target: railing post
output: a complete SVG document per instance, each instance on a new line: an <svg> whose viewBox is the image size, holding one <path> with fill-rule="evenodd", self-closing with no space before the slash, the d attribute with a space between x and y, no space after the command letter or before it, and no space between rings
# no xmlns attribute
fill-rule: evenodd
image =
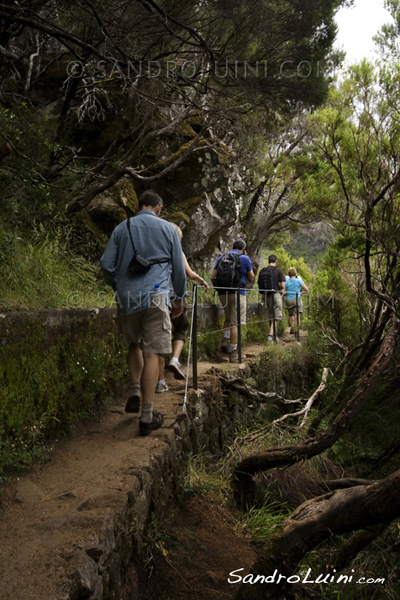
<svg viewBox="0 0 400 600"><path fill-rule="evenodd" d="M296 338L298 342L299 340L299 312L298 299L299 295L297 291L296 293Z"/></svg>
<svg viewBox="0 0 400 600"><path fill-rule="evenodd" d="M273 330L273 339L275 343L276 341L276 331L275 312L275 291L271 291L273 292L269 292L272 296L272 307L271 305L272 310Z"/></svg>
<svg viewBox="0 0 400 600"><path fill-rule="evenodd" d="M196 391L198 388L197 365L197 286L195 283L193 286L193 313L192 320L193 318L192 329L192 337L193 371L192 369L193 375L193 387Z"/></svg>
<svg viewBox="0 0 400 600"><path fill-rule="evenodd" d="M238 344L238 358L240 364L242 362L241 347L241 324L240 303L240 288L237 288L239 289L235 292L236 294L237 318L237 322Z"/></svg>

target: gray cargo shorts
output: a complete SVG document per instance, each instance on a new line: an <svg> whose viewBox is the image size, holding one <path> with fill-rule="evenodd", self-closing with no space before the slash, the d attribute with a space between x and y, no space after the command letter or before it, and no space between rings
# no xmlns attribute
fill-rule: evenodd
<svg viewBox="0 0 400 600"><path fill-rule="evenodd" d="M152 302L150 307L141 311L126 315L118 315L117 320L118 326L122 335L125 345L136 344L140 345L143 352L152 354L167 355L172 351L171 346L171 324L169 308L166 303L164 296L157 296Z"/></svg>

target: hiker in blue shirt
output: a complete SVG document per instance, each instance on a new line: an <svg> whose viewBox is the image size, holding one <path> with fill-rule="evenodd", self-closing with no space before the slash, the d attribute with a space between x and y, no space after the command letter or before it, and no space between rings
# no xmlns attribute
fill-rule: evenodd
<svg viewBox="0 0 400 600"><path fill-rule="evenodd" d="M125 408L126 412L139 412L142 391L142 411L139 423L139 431L141 435L147 435L162 425L163 417L161 413L153 412L153 401L158 378L159 355L168 355L171 351L171 333L170 310L171 306L171 318L179 317L183 309L183 298L186 292L186 279L181 244L176 228L170 223L159 218L163 202L156 192L148 190L139 197L140 210L136 217L126 220L118 225L113 232L101 260L102 269L107 282L115 290L118 309L117 321L125 343L129 347L128 358L131 380L128 400ZM138 255L150 263L146 271L137 274L132 274L132 260ZM170 301L170 264L172 282L175 296L174 301Z"/></svg>
<svg viewBox="0 0 400 600"><path fill-rule="evenodd" d="M297 313L298 315L298 326L300 326L300 317L303 311L303 305L301 295L302 290L308 293L309 289L304 283L302 279L298 276L295 268L291 267L289 270L289 276L285 283L285 288L286 292L285 299L288 310L289 317L290 333L294 334L297 333Z"/></svg>
<svg viewBox="0 0 400 600"><path fill-rule="evenodd" d="M247 281L254 282L255 278L250 258L246 254L246 244L244 240L239 239L234 242L232 250L230 252L219 257L215 265L211 275L211 280L218 291L220 300L223 305L225 316L224 339L221 346L221 350L229 354L229 361L232 363L238 363L238 352L237 303L235 289L240 288L240 319L241 324L246 324L246 291Z"/></svg>

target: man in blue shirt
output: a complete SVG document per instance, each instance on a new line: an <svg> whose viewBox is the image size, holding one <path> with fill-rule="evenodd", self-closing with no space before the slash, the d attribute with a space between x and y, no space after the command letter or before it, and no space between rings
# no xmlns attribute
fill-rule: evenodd
<svg viewBox="0 0 400 600"><path fill-rule="evenodd" d="M221 350L228 353L230 362L233 363L238 363L238 352L237 348L238 340L237 315L237 303L235 289L223 291L220 295L221 304L223 304L225 316L225 324L224 339L221 346ZM246 290L247 280L251 283L255 281L255 276L250 258L246 255L246 242L240 239L234 242L233 248L228 254L238 254L240 262L240 281L238 287L240 287L239 300L240 298L240 314L241 324L246 324ZM218 265L224 254L218 258L211 275L211 280L214 285L219 284L217 275L218 273Z"/></svg>
<svg viewBox="0 0 400 600"><path fill-rule="evenodd" d="M126 412L140 412L140 395L142 391L142 412L139 424L140 435L147 435L162 425L163 419L161 413L153 413L153 402L158 378L159 356L171 353L171 333L170 310L172 319L178 317L183 311L183 298L186 292L186 278L180 240L175 226L159 218L163 203L162 199L153 190L148 190L139 197L139 212L134 218L126 220L118 225L112 233L106 249L101 259L101 266L107 282L115 291L118 310L117 321L125 343L128 347L128 362L131 378L129 397L125 408ZM150 261L151 265L146 272L133 275L129 268L135 251L142 257ZM172 268L172 282L176 297L171 304L170 293L170 264Z"/></svg>

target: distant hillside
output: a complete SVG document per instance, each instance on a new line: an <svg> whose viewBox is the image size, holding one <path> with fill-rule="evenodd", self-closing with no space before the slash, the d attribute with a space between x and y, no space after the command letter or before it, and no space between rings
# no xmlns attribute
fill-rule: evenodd
<svg viewBox="0 0 400 600"><path fill-rule="evenodd" d="M284 247L290 256L298 258L303 257L305 261L313 272L315 272L321 259L324 254L328 244L332 241L334 234L332 229L327 223L315 223L299 230Z"/></svg>

